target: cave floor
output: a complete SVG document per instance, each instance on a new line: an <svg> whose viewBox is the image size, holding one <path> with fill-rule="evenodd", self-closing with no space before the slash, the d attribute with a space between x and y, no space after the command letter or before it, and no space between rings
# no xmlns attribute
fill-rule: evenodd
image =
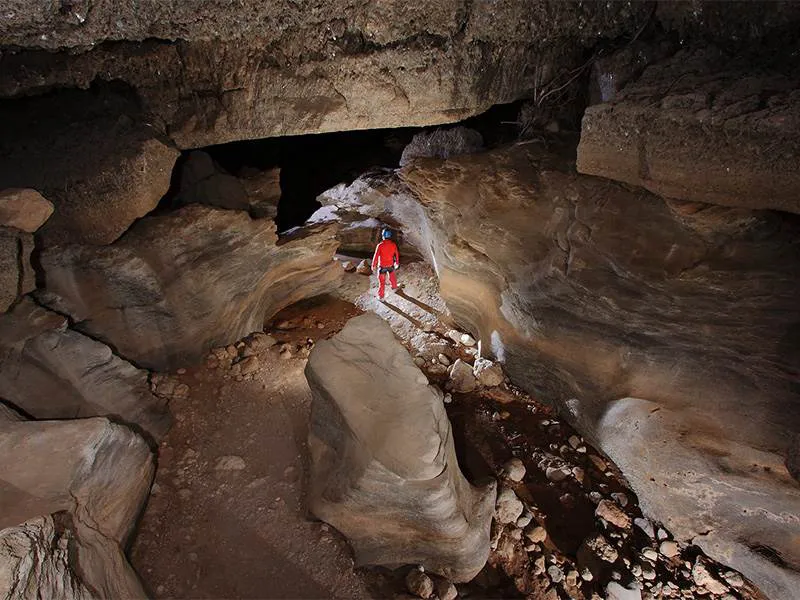
<svg viewBox="0 0 800 600"><path fill-rule="evenodd" d="M371 309L386 319L414 356L429 343L444 342L450 325L432 270L424 264L411 264L400 270L401 294L388 294L386 304L377 303L374 278L344 273L337 295L312 299L285 309L264 327L279 343L258 353L258 371L243 377L227 369L205 364L170 375L190 387L187 395L169 401L176 422L159 447L157 479L130 552L131 561L153 598L374 598L403 597L403 570L355 568L346 541L338 532L307 514L304 502L308 461L307 439L311 394L303 373L310 340L327 338L339 331L350 317ZM455 395L447 406L462 469L472 482L488 476L497 477L531 507L533 523L545 526L548 537L533 548L526 539L511 539L512 530L493 527L493 550L487 566L471 584L457 586L460 597L476 598L520 597L520 590L529 598L590 598L613 579L609 565L591 582L578 578L573 586L562 583L559 593L537 566L537 558L569 574L581 541L599 531L617 542L621 556L635 564L644 548L658 546L636 527L626 534L598 528L590 493L621 498L629 517L642 516L636 498L615 466L582 441L544 405L507 383L496 388ZM655 566L657 582L670 582L684 594L694 588L685 565L698 555L690 546L672 561L660 560ZM544 456L559 456L582 469L582 476L551 482L538 462ZM522 458L528 472L523 484L501 478L503 464L514 456ZM448 376L425 369L430 380L443 388ZM467 359L466 348L450 344L449 352ZM750 588L731 597L758 598Z"/></svg>

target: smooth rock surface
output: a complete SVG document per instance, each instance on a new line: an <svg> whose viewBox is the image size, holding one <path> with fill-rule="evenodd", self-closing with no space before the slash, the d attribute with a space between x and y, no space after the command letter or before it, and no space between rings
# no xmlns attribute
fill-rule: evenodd
<svg viewBox="0 0 800 600"><path fill-rule="evenodd" d="M401 565L417 564L454 582L470 580L483 566L489 554L489 531L496 493L494 485L479 489L470 485L460 471L455 454L452 434L440 395L432 389L403 346L394 337L388 325L376 315L368 313L350 320L339 334L314 346L305 371L313 394L311 427L309 438L312 461L308 504L313 514L343 532L354 549L357 564Z"/></svg>
<svg viewBox="0 0 800 600"><path fill-rule="evenodd" d="M49 593L63 585L81 595L84 586L103 598L146 598L144 591L122 552L147 497L154 471L153 457L145 441L124 426L114 424L103 418L66 421L0 421L0 494L3 500L3 509L0 513L0 536L4 539L0 570L0 586L11 580L10 587L14 589L16 576L28 580L27 588L15 588L19 598L50 598ZM72 540L69 553L64 554L66 536ZM68 564L75 572L71 577L65 571Z"/></svg>
<svg viewBox="0 0 800 600"><path fill-rule="evenodd" d="M51 215L54 209L53 204L47 200L38 192L32 189L11 188L0 191L0 226L8 227L29 233L33 233L38 230Z"/></svg>
<svg viewBox="0 0 800 600"><path fill-rule="evenodd" d="M597 178L577 175L564 160L528 145L443 160L423 159L400 172L408 191L400 186L379 198L381 209L401 226L408 242L414 244L438 272L441 294L459 325L483 340L483 354L497 358L512 381L554 404L588 441L606 449L612 438L600 434L605 415L621 391L653 400L654 419L668 409L676 418L654 422L651 436L637 443L659 449L649 439L662 439L669 449L643 453L635 443L614 443L615 459L625 473L651 474L656 480L684 470L671 449L682 455L686 430L697 437L695 477L684 478L675 488L660 486L649 516L664 523L705 513L705 477L753 490L747 521L771 523L763 514L754 491L792 503L798 490L787 487L789 475L783 463L792 436L800 427L793 376L799 363L797 324L800 320L800 256L795 242L800 226L792 216L666 200ZM715 539L734 541L743 535L734 521L744 507L715 501L721 510L717 527L702 523L683 530L682 544L713 527ZM736 455L752 452L769 470L726 472L715 467L721 456ZM767 524L764 528L780 547L793 544L791 534ZM752 546L759 547L763 532L756 525L746 527ZM374 211L375 193L365 191L363 215ZM737 559L724 550L711 556L724 562ZM790 579L798 567L786 559ZM641 500L645 489L633 486ZM354 200L349 211L362 211Z"/></svg>
<svg viewBox="0 0 800 600"><path fill-rule="evenodd" d="M636 82L628 84L611 103L590 107L583 119L577 166L580 172L609 178L640 186L665 197L739 207L782 210L800 213L800 201L796 192L800 184L800 172L796 167L800 146L800 98L797 94L797 74L751 68L713 49L684 51L665 61L648 67Z"/></svg>
<svg viewBox="0 0 800 600"><path fill-rule="evenodd" d="M114 347L119 355L141 366L157 370L169 370L199 362L210 348L225 345L263 328L264 321L288 304L327 291L338 276L331 260L336 248L335 229L330 226L299 232L292 238L277 240L274 221L252 219L244 212L192 205L167 214L141 220L116 243L106 247L72 246L44 251L41 260L47 283L42 301L61 313L68 314L76 323L76 328Z"/></svg>
<svg viewBox="0 0 800 600"><path fill-rule="evenodd" d="M800 549L795 542L800 534L800 524L794 515L800 514L800 489L783 469L779 456L742 444L723 440L690 426L684 414L646 400L626 398L613 403L600 425L600 440L607 453L621 468L637 493L643 513L661 518L676 539L696 544L710 556L736 569L754 582L770 598L792 597L790 590L800 587ZM782 558L777 564L752 548L768 548ZM708 456L718 456L713 463ZM753 476L755 466L760 476ZM718 454L724 448L724 457ZM724 486L725 494L718 492Z"/></svg>
<svg viewBox="0 0 800 600"><path fill-rule="evenodd" d="M35 305L31 300L25 299L9 313L0 316L0 396L36 419L71 419L95 416L106 416L139 428L158 442L170 427L171 417L166 403L151 393L147 373L115 355L109 347L67 327L67 320L62 316Z"/></svg>

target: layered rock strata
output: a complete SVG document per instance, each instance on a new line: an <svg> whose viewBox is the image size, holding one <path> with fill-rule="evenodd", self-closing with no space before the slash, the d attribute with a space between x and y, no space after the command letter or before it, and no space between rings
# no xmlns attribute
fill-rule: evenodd
<svg viewBox="0 0 800 600"><path fill-rule="evenodd" d="M707 48L702 50L684 51L667 60L648 67L638 80L625 86L612 102L589 107L583 118L577 165L579 171L640 186L665 197L730 206L800 212L797 190L800 186L800 171L796 168L800 150L800 95L797 91L800 71L791 72L760 68L742 60L734 61L718 50Z"/></svg>
<svg viewBox="0 0 800 600"><path fill-rule="evenodd" d="M450 424L444 409L441 392L431 386L403 346L394 337L388 325L373 313L351 319L342 331L331 339L316 344L305 371L313 394L309 442L312 458L309 501L312 513L340 530L353 546L358 564L400 565L418 564L453 581L469 581L483 568L489 553L489 529L494 508L495 485L475 489L462 475L455 454Z"/></svg>

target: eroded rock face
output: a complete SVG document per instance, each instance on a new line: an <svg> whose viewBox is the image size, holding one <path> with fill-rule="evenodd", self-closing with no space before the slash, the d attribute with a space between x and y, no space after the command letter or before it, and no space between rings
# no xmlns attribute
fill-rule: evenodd
<svg viewBox="0 0 800 600"><path fill-rule="evenodd" d="M37 306L26 298L9 313L0 316L0 396L36 419L70 419L95 416L108 416L139 428L156 441L161 439L172 422L166 403L151 393L146 372L115 356L109 347L67 327L67 318Z"/></svg>
<svg viewBox="0 0 800 600"><path fill-rule="evenodd" d="M145 441L124 426L116 425L103 418L58 422L0 421L0 491L3 499L3 510L0 514L0 537L4 542L0 551L0 591L7 591L14 598L62 597L50 592L74 593L75 597L126 598L146 598L145 593L122 551L147 496L154 471L152 455Z"/></svg>
<svg viewBox="0 0 800 600"><path fill-rule="evenodd" d="M698 430L695 422L680 411L666 408L659 403L633 398L625 398L612 403L599 426L599 439L605 451L615 460L637 492L643 511L649 514L665 516L665 523L677 538L691 540L708 554L742 571L770 598L790 597L800 584L800 552L795 542L800 534L800 525L796 517L800 502L800 489L782 469L780 457L747 445L734 443L709 432ZM776 473L768 479L782 479L781 487L765 480L761 473Z"/></svg>
<svg viewBox="0 0 800 600"><path fill-rule="evenodd" d="M305 371L313 393L311 430L308 436L312 457L310 508L315 515L340 530L354 547L357 563L387 565L418 564L453 581L469 581L484 565L489 553L489 529L494 507L495 487L473 488L464 478L457 463L450 426L440 394L433 389L401 344L395 339L388 325L373 313L353 318L336 337L316 344Z"/></svg>
<svg viewBox="0 0 800 600"><path fill-rule="evenodd" d="M800 321L800 263L795 242L799 225L794 216L663 200L642 191L632 191L602 179L577 175L561 160L527 145L444 161L422 160L400 172L409 189L378 195L366 193L364 214L374 214L373 198L379 199L382 216L400 222L407 240L415 244L437 270L442 295L459 324L482 340L484 353L496 356L514 381L555 404L587 437L603 446L599 426L613 402L626 394L644 398L680 416L675 429L665 423L657 439L680 442L682 430L713 438L715 447L701 446L697 451L709 465L696 464L697 479L687 478L686 486L707 476L722 486L744 487L793 502L796 486L782 465L790 434L800 428L797 389L790 376L797 369L796 323ZM767 539L753 526L738 547L744 554L730 555L708 544L710 555L742 571L767 589L772 585L764 570L751 568L758 555L745 547L777 546L780 532ZM747 493L737 509L722 501L704 516L693 534L684 527L684 541L692 538L714 521L716 539L737 540L743 531L728 525L744 509L762 515L755 494ZM744 450L761 455L769 471L727 473L714 467L722 453L741 455ZM677 501L670 505L671 487L659 488L663 500L650 504L657 519L683 518L692 511ZM675 465L635 457L634 445L621 445L619 452L631 452L635 472L660 474ZM787 577L794 577L799 567L789 532L782 539ZM624 457L614 456L625 469Z"/></svg>
<svg viewBox="0 0 800 600"><path fill-rule="evenodd" d="M273 221L252 219L244 212L192 205L168 214L141 220L117 242L107 247L78 246L56 247L42 253L41 262L46 278L46 291L40 297L47 304L76 321L75 328L111 345L119 355L149 369L168 370L200 361L210 348L225 345L263 328L264 321L285 306L328 290L339 275L331 260L337 245L334 226L299 232L295 237L278 242Z"/></svg>
<svg viewBox="0 0 800 600"><path fill-rule="evenodd" d="M717 50L707 48L701 51L683 51L668 60L648 67L637 81L626 86L613 102L588 108L583 119L577 166L580 172L609 178L640 186L665 197L730 206L800 212L797 190L800 185L800 173L796 167L800 146L800 98L797 92L798 74L761 70L741 61L734 61Z"/></svg>
<svg viewBox="0 0 800 600"><path fill-rule="evenodd" d="M15 48L4 60L0 96L16 96L61 87L85 88L97 80L123 82L135 89L144 109L182 149L244 139L354 129L432 125L457 121L520 97L568 62L579 61L584 46L594 44L598 36L614 38L635 32L651 14L650 7L639 3L572 3L555 1L466 3L462 0L408 4L359 0L355 2L311 2L300 6L288 0L270 3L246 0L231 8L209 0L170 6L168 19L160 3L117 4L73 2L60 9L49 3L14 0L6 12L14 16L5 19L0 44Z"/></svg>

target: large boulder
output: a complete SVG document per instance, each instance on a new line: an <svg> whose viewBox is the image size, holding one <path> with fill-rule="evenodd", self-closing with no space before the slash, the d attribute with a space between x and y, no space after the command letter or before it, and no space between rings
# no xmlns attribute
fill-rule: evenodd
<svg viewBox="0 0 800 600"><path fill-rule="evenodd" d="M235 177L224 171L207 153L200 151L194 151L187 156L181 167L180 182L180 201L184 204L190 204L194 203L234 210L247 210L249 206L245 189L241 182Z"/></svg>
<svg viewBox="0 0 800 600"><path fill-rule="evenodd" d="M145 598L145 592L122 552L147 497L154 472L153 456L145 441L126 427L114 424L103 418L48 422L0 420L0 493L3 499L3 510L0 515L0 590L5 597L26 599L64 597L93 598Z"/></svg>
<svg viewBox="0 0 800 600"><path fill-rule="evenodd" d="M178 151L160 139L152 128L144 124L134 101L116 92L100 90L91 92L68 91L56 96L48 96L5 104L0 110L4 131L0 141L0 188L33 188L40 191L56 208L36 234L47 244L68 243L107 244L113 242L136 220L153 210L170 187L170 179Z"/></svg>
<svg viewBox="0 0 800 600"><path fill-rule="evenodd" d="M52 214L54 209L52 203L47 200L36 190L12 188L0 191L0 226L8 227L29 233L35 233Z"/></svg>
<svg viewBox="0 0 800 600"><path fill-rule="evenodd" d="M339 275L331 259L336 250L335 227L330 226L297 232L292 238L277 239L274 221L251 219L246 212L219 209L191 204L174 212L141 220L114 244L104 247L82 246L55 247L42 252L41 261L47 284L41 300L58 312L71 316L77 329L112 346L119 355L140 366L158 370L168 370L199 361L211 347L226 345L262 328L266 319L289 304L328 291Z"/></svg>
<svg viewBox="0 0 800 600"><path fill-rule="evenodd" d="M24 294L36 289L35 275L31 262L31 257L34 247L33 237L30 233L7 227L0 226L0 312L6 311Z"/></svg>
<svg viewBox="0 0 800 600"><path fill-rule="evenodd" d="M151 393L147 373L115 355L108 346L69 328L66 318L36 305L26 298L10 312L0 317L0 395L35 419L65 419L95 416L108 416L137 428L158 442L172 424L167 404Z"/></svg>
<svg viewBox="0 0 800 600"><path fill-rule="evenodd" d="M716 445L697 447L707 466L697 462L697 478L686 478L686 487L705 477L714 478L720 487L740 486L742 477L763 494L793 500L794 485L782 463L791 434L800 429L795 373L800 360L796 342L800 310L800 261L797 254L798 223L793 216L665 200L640 190L632 190L602 179L577 175L565 161L528 145L441 161L424 159L400 172L408 191L398 190L379 199L383 211L401 225L408 241L416 245L437 271L442 296L459 324L482 341L483 354L498 359L513 381L553 404L592 441L605 444L599 426L613 402L626 395L644 398L680 415L683 429L666 429L662 436L679 440L681 430L710 436ZM759 548L776 546L780 530L751 527L743 539L741 530L728 526L738 512L716 513L715 537L740 542L739 549L757 559ZM722 454L741 455L743 447L762 454L769 470L727 472L716 468ZM618 446L639 462L635 468L659 481L668 475L654 453L641 454L634 444ZM691 513L681 502L669 503L673 488L662 486L654 518L665 521ZM709 552L772 590L770 581L740 554L714 553L716 545ZM800 568L789 530L783 534L783 567L790 573ZM738 510L763 516L756 494L742 494ZM717 503L718 511L733 510L731 503ZM377 197L370 192L363 197L369 203Z"/></svg>
<svg viewBox="0 0 800 600"><path fill-rule="evenodd" d="M389 326L374 314L370 313L351 319L339 334L314 346L305 371L312 390L312 417L309 443L312 457L309 502L312 513L342 531L354 548L357 563L387 565L418 564L453 581L468 581L481 570L489 554L489 529L494 507L495 485L477 489L469 484L458 467L450 424L439 391L430 385L403 346L395 339Z"/></svg>
<svg viewBox="0 0 800 600"><path fill-rule="evenodd" d="M609 178L640 186L665 197L731 206L800 212L800 171L796 168L800 147L800 95L797 91L797 75L753 68L749 63L736 62L717 50L707 48L701 51L684 51L667 60L648 67L638 80L625 86L614 101L588 108L583 119L577 166L580 172Z"/></svg>

